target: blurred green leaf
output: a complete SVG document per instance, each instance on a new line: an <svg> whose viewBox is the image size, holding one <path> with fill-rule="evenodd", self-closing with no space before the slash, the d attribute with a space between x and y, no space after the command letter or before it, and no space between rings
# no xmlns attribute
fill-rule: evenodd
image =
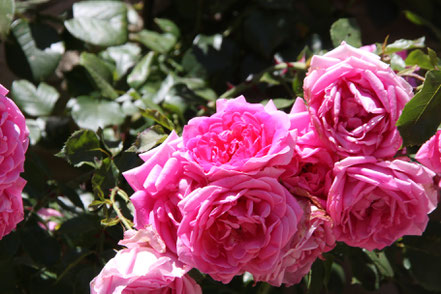
<svg viewBox="0 0 441 294"><path fill-rule="evenodd" d="M97 169L92 178L92 186L95 194L101 198L109 194L111 189L118 185L120 173L117 167L112 159L107 157L101 163L100 167Z"/></svg>
<svg viewBox="0 0 441 294"><path fill-rule="evenodd" d="M7 36L14 16L15 10L15 1L13 0L0 0L0 37L3 41Z"/></svg>
<svg viewBox="0 0 441 294"><path fill-rule="evenodd" d="M423 87L405 106L401 115L397 122L397 126L403 141L403 146L418 145L423 143L433 135L441 122L441 117L439 114L439 109L441 109L441 71L429 71L426 75Z"/></svg>
<svg viewBox="0 0 441 294"><path fill-rule="evenodd" d="M427 49L431 64L432 64L433 68L439 70L440 65L441 67L441 61L439 57L438 59L437 53L435 51L428 47Z"/></svg>
<svg viewBox="0 0 441 294"><path fill-rule="evenodd" d="M49 115L52 111L59 97L59 94L57 90L51 86L43 82L39 84L37 89L33 84L26 80L17 80L13 82L11 92L13 98L17 105L28 114L34 116L44 116Z"/></svg>
<svg viewBox="0 0 441 294"><path fill-rule="evenodd" d="M152 101L157 104L161 103L165 98L176 83L176 81L175 77L171 74L169 74L163 81L161 84L160 88L157 92L155 96L153 97Z"/></svg>
<svg viewBox="0 0 441 294"><path fill-rule="evenodd" d="M322 291L324 284L325 274L325 270L324 266L323 261L317 259L313 264L310 271L309 276L308 285L308 289L307 293L310 294L318 294L323 293Z"/></svg>
<svg viewBox="0 0 441 294"><path fill-rule="evenodd" d="M52 75L58 65L59 62L64 51L64 46L52 47L41 50L37 47L35 40L33 38L29 24L25 19L18 19L12 23L11 28L12 34L13 34L24 53L31 69L34 80L39 81L43 80Z"/></svg>
<svg viewBox="0 0 441 294"><path fill-rule="evenodd" d="M119 96L111 85L113 79L113 75L112 71L105 62L95 55L87 52L83 52L80 56L80 64L85 67L88 72L93 80L98 89L100 89L103 96L115 99Z"/></svg>
<svg viewBox="0 0 441 294"><path fill-rule="evenodd" d="M422 25L426 26L432 30L439 40L441 40L441 30L431 22L427 20L419 15L411 11L407 10L405 11L404 11L406 18L412 22L418 25Z"/></svg>
<svg viewBox="0 0 441 294"><path fill-rule="evenodd" d="M31 225L23 228L20 232L21 238L23 245L24 249L34 261L38 264L43 265L50 266L54 264L59 260L61 252L60 246L57 240L49 235L45 230L36 225Z"/></svg>
<svg viewBox="0 0 441 294"><path fill-rule="evenodd" d="M167 138L167 134L164 134L163 130L159 129L157 125L147 129L138 134L137 138L135 142L130 149L131 150L138 152L136 153L141 153L146 152L162 142Z"/></svg>
<svg viewBox="0 0 441 294"><path fill-rule="evenodd" d="M141 43L150 49L159 53L166 53L172 49L176 43L177 39L173 34L169 33L160 34L154 31L146 30L145 29L141 31L133 34L131 36L132 39Z"/></svg>
<svg viewBox="0 0 441 294"><path fill-rule="evenodd" d="M134 66L139 59L139 57L141 50L139 46L133 43L128 43L118 46L110 47L100 53L100 56L105 59L110 60L116 65L116 73L115 80L119 80L123 76L124 76L131 67Z"/></svg>
<svg viewBox="0 0 441 294"><path fill-rule="evenodd" d="M165 33L171 33L177 40L180 36L180 30L178 26L172 21L168 19L160 18L155 18L154 20L155 22L161 30Z"/></svg>
<svg viewBox="0 0 441 294"><path fill-rule="evenodd" d="M370 251L363 249L364 254L365 253L378 269L381 274L385 277L391 278L394 276L394 272L388 259L383 251L378 252Z"/></svg>
<svg viewBox="0 0 441 294"><path fill-rule="evenodd" d="M430 59L430 57L421 50L417 49L418 50L413 50L407 57L405 61L406 65L410 66L415 65L423 69L430 70L434 69L434 67Z"/></svg>
<svg viewBox="0 0 441 294"><path fill-rule="evenodd" d="M122 44L126 42L128 33L127 24L127 11L126 4L118 1L84 1L73 4L73 18L64 22L65 26L69 32L77 38L91 44L99 46L113 46Z"/></svg>
<svg viewBox="0 0 441 294"><path fill-rule="evenodd" d="M132 71L128 76L127 79L127 83L132 87L136 89L140 87L148 78L151 72L151 66L153 62L155 57L155 52L151 51L143 57L140 62L138 62Z"/></svg>
<svg viewBox="0 0 441 294"><path fill-rule="evenodd" d="M46 122L42 119L38 118L36 119L26 119L26 124L28 128L29 132L30 142L31 145L35 145L41 138L45 136L45 130Z"/></svg>
<svg viewBox="0 0 441 294"><path fill-rule="evenodd" d="M95 161L101 159L102 155L100 148L100 144L98 136L94 132L90 130L78 130L72 134L66 142L63 148L57 155L59 157L65 158L68 162L77 167L81 166L85 164L95 167Z"/></svg>
<svg viewBox="0 0 441 294"><path fill-rule="evenodd" d="M341 43L343 41L355 47L361 47L362 43L361 42L361 36L360 29L355 19L351 18L341 18L332 24L330 30L330 34L332 42L334 47L338 47Z"/></svg>
<svg viewBox="0 0 441 294"><path fill-rule="evenodd" d="M425 45L425 38L423 35L423 37L413 40L401 39L397 40L392 43L387 45L384 52L386 54L390 54L401 51L414 49L417 48L423 48Z"/></svg>
<svg viewBox="0 0 441 294"><path fill-rule="evenodd" d="M144 116L153 120L162 126L171 131L175 128L175 126L171 120L169 119L163 114L156 110L152 109L146 109L142 111L143 116Z"/></svg>
<svg viewBox="0 0 441 294"><path fill-rule="evenodd" d="M99 127L103 128L112 125L120 125L124 121L125 115L121 110L121 106L116 102L111 101L94 99L94 98L86 96L82 96L71 100L70 103L72 117L80 128L90 129L96 131Z"/></svg>

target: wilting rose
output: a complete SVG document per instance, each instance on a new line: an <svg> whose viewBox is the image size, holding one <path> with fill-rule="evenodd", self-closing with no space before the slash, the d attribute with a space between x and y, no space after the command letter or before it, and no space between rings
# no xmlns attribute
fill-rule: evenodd
<svg viewBox="0 0 441 294"><path fill-rule="evenodd" d="M134 215L135 228L141 229L150 223L165 242L167 246L172 252L176 252L176 231L182 217L177 205L179 201L196 188L201 182L205 184L205 180L199 169L194 165L188 164L178 153L178 145L183 141L173 131L165 142L156 148L140 155L144 162L141 166L122 173L135 192L130 198L135 208Z"/></svg>
<svg viewBox="0 0 441 294"><path fill-rule="evenodd" d="M311 122L311 118L307 109L302 99L298 97L289 115L291 121L291 125L290 129L297 131L297 139L294 153L292 158L290 164L286 166L286 170L281 177L283 184L293 193L299 193L299 189L305 191L311 195L325 201L332 181L331 176L334 163L337 160L335 155L322 143Z"/></svg>
<svg viewBox="0 0 441 294"><path fill-rule="evenodd" d="M217 178L230 175L232 171L255 174L265 167L271 167L279 165L286 165L291 159L294 143L294 139L289 129L290 123L287 114L277 110L273 103L268 103L265 107L260 104L246 103L244 96L229 100L221 99L217 100L217 112L209 117L197 117L190 120L183 130L183 147L190 160L197 164L209 175L217 174Z"/></svg>
<svg viewBox="0 0 441 294"><path fill-rule="evenodd" d="M149 293L156 294L197 294L202 293L200 286L191 278L186 273L189 268L177 260L176 256L164 251L166 247L153 230L149 226L147 229L138 231L127 231L125 234L125 239L120 242L120 245L124 245L129 248L120 250L104 267L97 277L92 280L90 284L90 294L145 294ZM154 247L159 250L149 247L151 243Z"/></svg>
<svg viewBox="0 0 441 294"><path fill-rule="evenodd" d="M440 130L426 142L420 148L415 156L418 161L435 172L439 174L441 173L441 130Z"/></svg>
<svg viewBox="0 0 441 294"><path fill-rule="evenodd" d="M412 88L404 79L400 77L386 64L380 61L379 56L365 50L357 49L342 42L340 46L322 56L314 56L307 76L304 81L304 92L314 124L321 138L325 142L342 157L351 156L364 156L371 155L381 159L393 156L401 146L402 140L395 125L405 104L413 95Z"/></svg>
<svg viewBox="0 0 441 294"><path fill-rule="evenodd" d="M270 271L254 276L255 281L263 281L278 287L282 284L289 286L299 283L304 276L309 272L313 263L322 253L327 252L335 247L335 238L332 231L332 221L325 211L313 205L308 201L298 200L303 209L304 213L298 226L298 230L286 246L282 250L280 261Z"/></svg>
<svg viewBox="0 0 441 294"><path fill-rule="evenodd" d="M369 250L380 249L391 244L404 235L420 235L424 231L428 221L428 214L438 205L437 192L433 184L434 173L421 165L400 159L396 159L392 161L380 161L373 157L349 157L335 164L333 171L335 178L330 189L327 204L327 210L334 222L334 230L337 240L345 242L349 245L365 248Z"/></svg>
<svg viewBox="0 0 441 294"><path fill-rule="evenodd" d="M260 275L269 271L276 265L280 258L281 251L296 232L298 223L303 213L295 198L278 182L276 178L266 177L255 178L245 175L237 175L216 181L204 187L195 190L179 203L183 218L178 230L178 244L177 248L179 259L220 281L227 284L236 275L242 274L246 271L256 275Z"/></svg>
<svg viewBox="0 0 441 294"><path fill-rule="evenodd" d="M23 218L23 208L21 194L26 181L20 178L20 174L24 169L25 152L28 146L28 131L25 122L25 118L13 101L4 96L9 92L0 84L0 113L1 117L0 122L0 187L0 239L5 235L11 232Z"/></svg>

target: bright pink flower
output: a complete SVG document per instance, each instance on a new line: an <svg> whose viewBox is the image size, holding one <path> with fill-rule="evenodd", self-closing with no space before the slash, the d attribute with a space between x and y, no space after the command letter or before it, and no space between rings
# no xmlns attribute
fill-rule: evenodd
<svg viewBox="0 0 441 294"><path fill-rule="evenodd" d="M304 194L299 189L307 192L311 196L315 196L325 201L332 181L331 176L334 163L337 159L335 155L322 143L311 122L311 118L302 98L297 98L289 115L291 121L291 125L290 129L297 131L297 140L293 157L285 172L281 177L283 184L294 194Z"/></svg>
<svg viewBox="0 0 441 294"><path fill-rule="evenodd" d="M194 190L201 183L205 184L205 180L203 175L196 165L190 164L179 155L178 146L183 141L173 131L165 142L156 148L140 155L145 162L140 166L122 173L135 192L130 198L135 208L134 219L136 229L142 229L148 224L152 225L172 252L176 252L176 231L182 217L177 205L179 201Z"/></svg>
<svg viewBox="0 0 441 294"><path fill-rule="evenodd" d="M254 275L261 275L271 270L279 262L281 250L296 232L298 224L303 212L296 200L275 178L267 177L254 178L246 175L237 175L216 181L204 187L195 190L179 203L183 218L178 230L178 242L177 248L179 259L203 272L211 275L214 279L227 283L236 275L242 274L246 271Z"/></svg>
<svg viewBox="0 0 441 294"><path fill-rule="evenodd" d="M159 252L152 248L148 247L150 242L156 244L163 242L159 240L151 240L156 237L151 230L141 231L137 232L129 231L125 234L126 239L122 240L121 245L128 245L127 249L120 250L104 267L97 277L92 280L90 284L90 293L93 294L186 294L202 294L200 286L191 278L186 274L189 268L177 260L175 256L171 254L163 252ZM165 244L159 247L165 248Z"/></svg>
<svg viewBox="0 0 441 294"><path fill-rule="evenodd" d="M430 138L427 142L424 143L418 151L415 157L418 161L435 172L439 174L441 173L441 130L438 130L436 134Z"/></svg>
<svg viewBox="0 0 441 294"><path fill-rule="evenodd" d="M395 125L405 104L413 95L412 88L404 79L400 77L386 64L380 61L379 56L364 50L357 49L342 42L340 46L322 56L316 56L312 58L310 70L304 81L305 98L308 103L313 122L321 138L325 142L342 157L350 155L355 156L365 156L369 155L384 158L393 156L401 146L402 140Z"/></svg>
<svg viewBox="0 0 441 294"><path fill-rule="evenodd" d="M254 276L255 281L264 281L278 287L282 284L289 286L299 283L304 276L309 272L313 263L322 253L327 252L335 247L335 237L332 231L332 221L325 211L314 206L308 201L299 201L305 212L300 222L296 233L285 248L282 249L282 256L277 265L267 272Z"/></svg>
<svg viewBox="0 0 441 294"><path fill-rule="evenodd" d="M13 101L4 96L9 92L0 84L0 166L0 189L1 193L0 200L0 239L5 235L11 232L23 218L23 209L21 193L26 182L19 176L24 169L25 152L28 146L28 131L25 122L25 118Z"/></svg>
<svg viewBox="0 0 441 294"><path fill-rule="evenodd" d="M209 117L199 117L191 119L183 131L183 146L190 160L198 164L208 175L219 174L223 177L229 175L233 172L244 172L250 174L255 174L265 167L271 167L279 165L286 165L290 160L293 152L294 140L292 135L289 131L289 119L286 113L277 110L273 103L268 103L265 107L260 104L246 103L244 96L229 100L221 99L217 100L217 112Z"/></svg>
<svg viewBox="0 0 441 294"><path fill-rule="evenodd" d="M404 235L420 235L424 231L428 221L428 214L437 206L437 192L433 184L434 173L421 165L399 159L391 161L379 161L374 157L363 157L349 157L337 163L333 172L335 177L328 196L327 210L334 222L334 227L337 240L345 242L349 245L365 248L369 250L380 249L391 244Z"/></svg>

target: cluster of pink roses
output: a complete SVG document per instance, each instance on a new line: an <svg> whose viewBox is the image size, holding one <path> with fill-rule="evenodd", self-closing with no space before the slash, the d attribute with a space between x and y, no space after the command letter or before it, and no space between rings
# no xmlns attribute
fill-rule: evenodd
<svg viewBox="0 0 441 294"><path fill-rule="evenodd" d="M24 214L21 194L26 182L20 175L24 168L25 153L27 149L29 140L28 137L28 130L25 123L25 118L13 101L6 97L8 90L0 85L0 177L0 239L11 232L22 219Z"/></svg>
<svg viewBox="0 0 441 294"><path fill-rule="evenodd" d="M343 44L323 56L314 56L304 84L305 102L298 97L289 115L278 110L271 101L266 105L246 103L244 96L230 100L218 99L216 113L209 117L194 118L185 126L181 138L173 132L162 145L141 155L144 164L123 174L135 192L131 198L135 208L134 222L138 232L130 232L121 243L127 247L118 253L91 283L91 293L201 293L200 287L185 273L192 267L226 284L235 276L249 272L256 281L263 281L276 286L297 284L321 254L332 249L337 241L370 250L383 248L404 235L422 234L430 213L437 204L437 192L433 183L434 172L406 158L394 158L401 145L401 139L395 124L404 106L412 97L412 88L374 54ZM438 162L433 163L441 173L440 147L435 151Z"/></svg>

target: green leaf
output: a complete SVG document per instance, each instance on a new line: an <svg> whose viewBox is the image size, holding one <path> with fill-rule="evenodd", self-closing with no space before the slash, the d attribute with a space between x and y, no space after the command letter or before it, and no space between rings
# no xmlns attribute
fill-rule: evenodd
<svg viewBox="0 0 441 294"><path fill-rule="evenodd" d="M104 226L112 226L117 225L120 221L118 217L114 217L116 218L109 218L103 219L101 220L101 224Z"/></svg>
<svg viewBox="0 0 441 294"><path fill-rule="evenodd" d="M163 129L161 133L162 128L158 128L158 126L154 126L152 127L147 129L138 134L137 138L135 142L130 149L139 153L141 153L146 152L164 141L167 137L167 135L163 133Z"/></svg>
<svg viewBox="0 0 441 294"><path fill-rule="evenodd" d="M15 10L15 1L13 0L0 0L0 37L3 41L7 36L14 16Z"/></svg>
<svg viewBox="0 0 441 294"><path fill-rule="evenodd" d="M322 288L323 290L325 275L325 270L324 266L323 261L317 259L313 264L311 268L309 281L308 285L308 289L307 293L310 294L318 294L323 293Z"/></svg>
<svg viewBox="0 0 441 294"><path fill-rule="evenodd" d="M134 68L130 74L128 75L127 82L130 86L136 89L143 85L145 83L149 76L151 72L151 66L153 62L155 57L155 53L151 50L149 53L144 56L141 60Z"/></svg>
<svg viewBox="0 0 441 294"><path fill-rule="evenodd" d="M86 96L81 96L76 99L71 100L70 103L72 117L79 127L93 130L97 130L99 127L103 128L107 126L121 124L124 120L125 116L121 109L120 105L116 102L104 100L99 100Z"/></svg>
<svg viewBox="0 0 441 294"><path fill-rule="evenodd" d="M423 143L433 135L436 131L441 122L441 117L438 112L441 108L441 71L430 71L426 73L425 80L423 87L405 106L401 115L397 122L397 126L403 140L403 146L418 145Z"/></svg>
<svg viewBox="0 0 441 294"><path fill-rule="evenodd" d="M49 115L52 111L60 95L59 94L56 89L49 85L44 83L39 84L37 89L33 84L26 80L17 80L13 82L11 92L13 98L17 105L28 114L34 116L42 116Z"/></svg>
<svg viewBox="0 0 441 294"><path fill-rule="evenodd" d="M425 37L422 37L414 40L400 39L386 46L384 52L385 54L389 54L405 50L409 50L417 48L423 48L425 45Z"/></svg>
<svg viewBox="0 0 441 294"><path fill-rule="evenodd" d="M434 68L429 56L419 49L415 50L413 50L407 57L405 61L406 65L410 66L415 65L416 65L423 69L430 70L434 69Z"/></svg>
<svg viewBox="0 0 441 294"><path fill-rule="evenodd" d="M176 43L177 39L174 35L170 33L166 33L162 34L152 31L146 30L142 30L141 32L135 33L131 36L133 40L140 42L148 48L159 53L166 53L172 49Z"/></svg>
<svg viewBox="0 0 441 294"><path fill-rule="evenodd" d="M64 22L65 26L70 33L77 38L88 43L99 46L113 46L122 44L127 41L128 28L127 27L127 9L126 4L118 1L84 1L73 4L73 14L74 18Z"/></svg>
<svg viewBox="0 0 441 294"><path fill-rule="evenodd" d="M330 34L333 45L336 47L340 45L343 40L350 45L355 47L359 47L362 45L361 40L361 35L359 27L355 19L351 18L341 18L332 24L330 30Z"/></svg>
<svg viewBox="0 0 441 294"><path fill-rule="evenodd" d="M429 27L435 34L440 41L441 39L441 31L439 28L429 21L425 19L419 15L414 13L410 11L404 11L406 18L410 20L412 22L418 25L423 25Z"/></svg>
<svg viewBox="0 0 441 294"><path fill-rule="evenodd" d="M100 53L101 57L112 62L116 65L116 75L115 80L119 80L121 77L125 75L130 68L135 65L139 58L141 52L141 48L136 44L132 43L128 43L123 45L119 46L110 47Z"/></svg>
<svg viewBox="0 0 441 294"><path fill-rule="evenodd" d="M441 61L438 57L436 52L430 48L429 47L427 48L428 52L428 56L429 54L430 61L433 67L438 70L441 65Z"/></svg>
<svg viewBox="0 0 441 294"><path fill-rule="evenodd" d="M281 98L277 98L275 99L271 99L276 107L279 109L281 109L289 107L293 105L295 101L296 100L290 99ZM266 105L269 101L270 100L265 100L261 102Z"/></svg>
<svg viewBox="0 0 441 294"><path fill-rule="evenodd" d="M70 163L75 166L79 167L85 164L95 167L95 161L100 159L102 156L102 152L100 146L100 142L98 137L93 131L87 130L78 130L71 135L66 142L63 148L56 156L64 158Z"/></svg>
<svg viewBox="0 0 441 294"><path fill-rule="evenodd" d="M40 139L46 135L45 129L46 125L46 123L43 119L39 118L35 119L26 119L26 126L28 127L29 131L30 143L31 145L35 145Z"/></svg>
<svg viewBox="0 0 441 294"><path fill-rule="evenodd" d="M364 254L365 253L378 269L381 274L386 277L391 278L394 276L394 272L390 263L388 259L383 251L378 252L370 251L363 249Z"/></svg>
<svg viewBox="0 0 441 294"><path fill-rule="evenodd" d="M170 33L178 39L180 35L180 31L178 26L172 21L168 19L159 18L155 18L154 20L155 22L164 33Z"/></svg>
<svg viewBox="0 0 441 294"><path fill-rule="evenodd" d="M61 252L60 246L57 240L49 235L48 233L36 225L32 225L24 227L22 231L20 231L24 250L28 253L31 258L38 264L45 265L49 266L54 264L59 260ZM33 238L29 238L30 235Z"/></svg>
<svg viewBox="0 0 441 294"><path fill-rule="evenodd" d="M111 70L105 62L95 55L87 52L83 52L80 56L80 64L85 67L95 84L98 89L100 89L103 96L115 99L119 96L111 85L113 79L113 75Z"/></svg>
<svg viewBox="0 0 441 294"><path fill-rule="evenodd" d="M55 70L59 62L64 51L64 46L58 46L47 48L43 51L38 48L34 39L33 38L29 24L26 20L18 19L12 23L11 29L12 33L23 51L26 57L27 62L29 63L34 80L39 81L43 80L50 76Z"/></svg>
<svg viewBox="0 0 441 294"><path fill-rule="evenodd" d="M164 115L158 111L153 109L146 109L142 111L143 116L153 120L162 126L166 128L171 131L172 130L175 128L173 122Z"/></svg>
<svg viewBox="0 0 441 294"><path fill-rule="evenodd" d="M98 197L103 198L104 196L109 194L110 189L111 189L118 185L119 177L120 173L118 169L113 160L107 157L102 161L100 166L98 170L94 174L92 178L92 185L94 192Z"/></svg>

